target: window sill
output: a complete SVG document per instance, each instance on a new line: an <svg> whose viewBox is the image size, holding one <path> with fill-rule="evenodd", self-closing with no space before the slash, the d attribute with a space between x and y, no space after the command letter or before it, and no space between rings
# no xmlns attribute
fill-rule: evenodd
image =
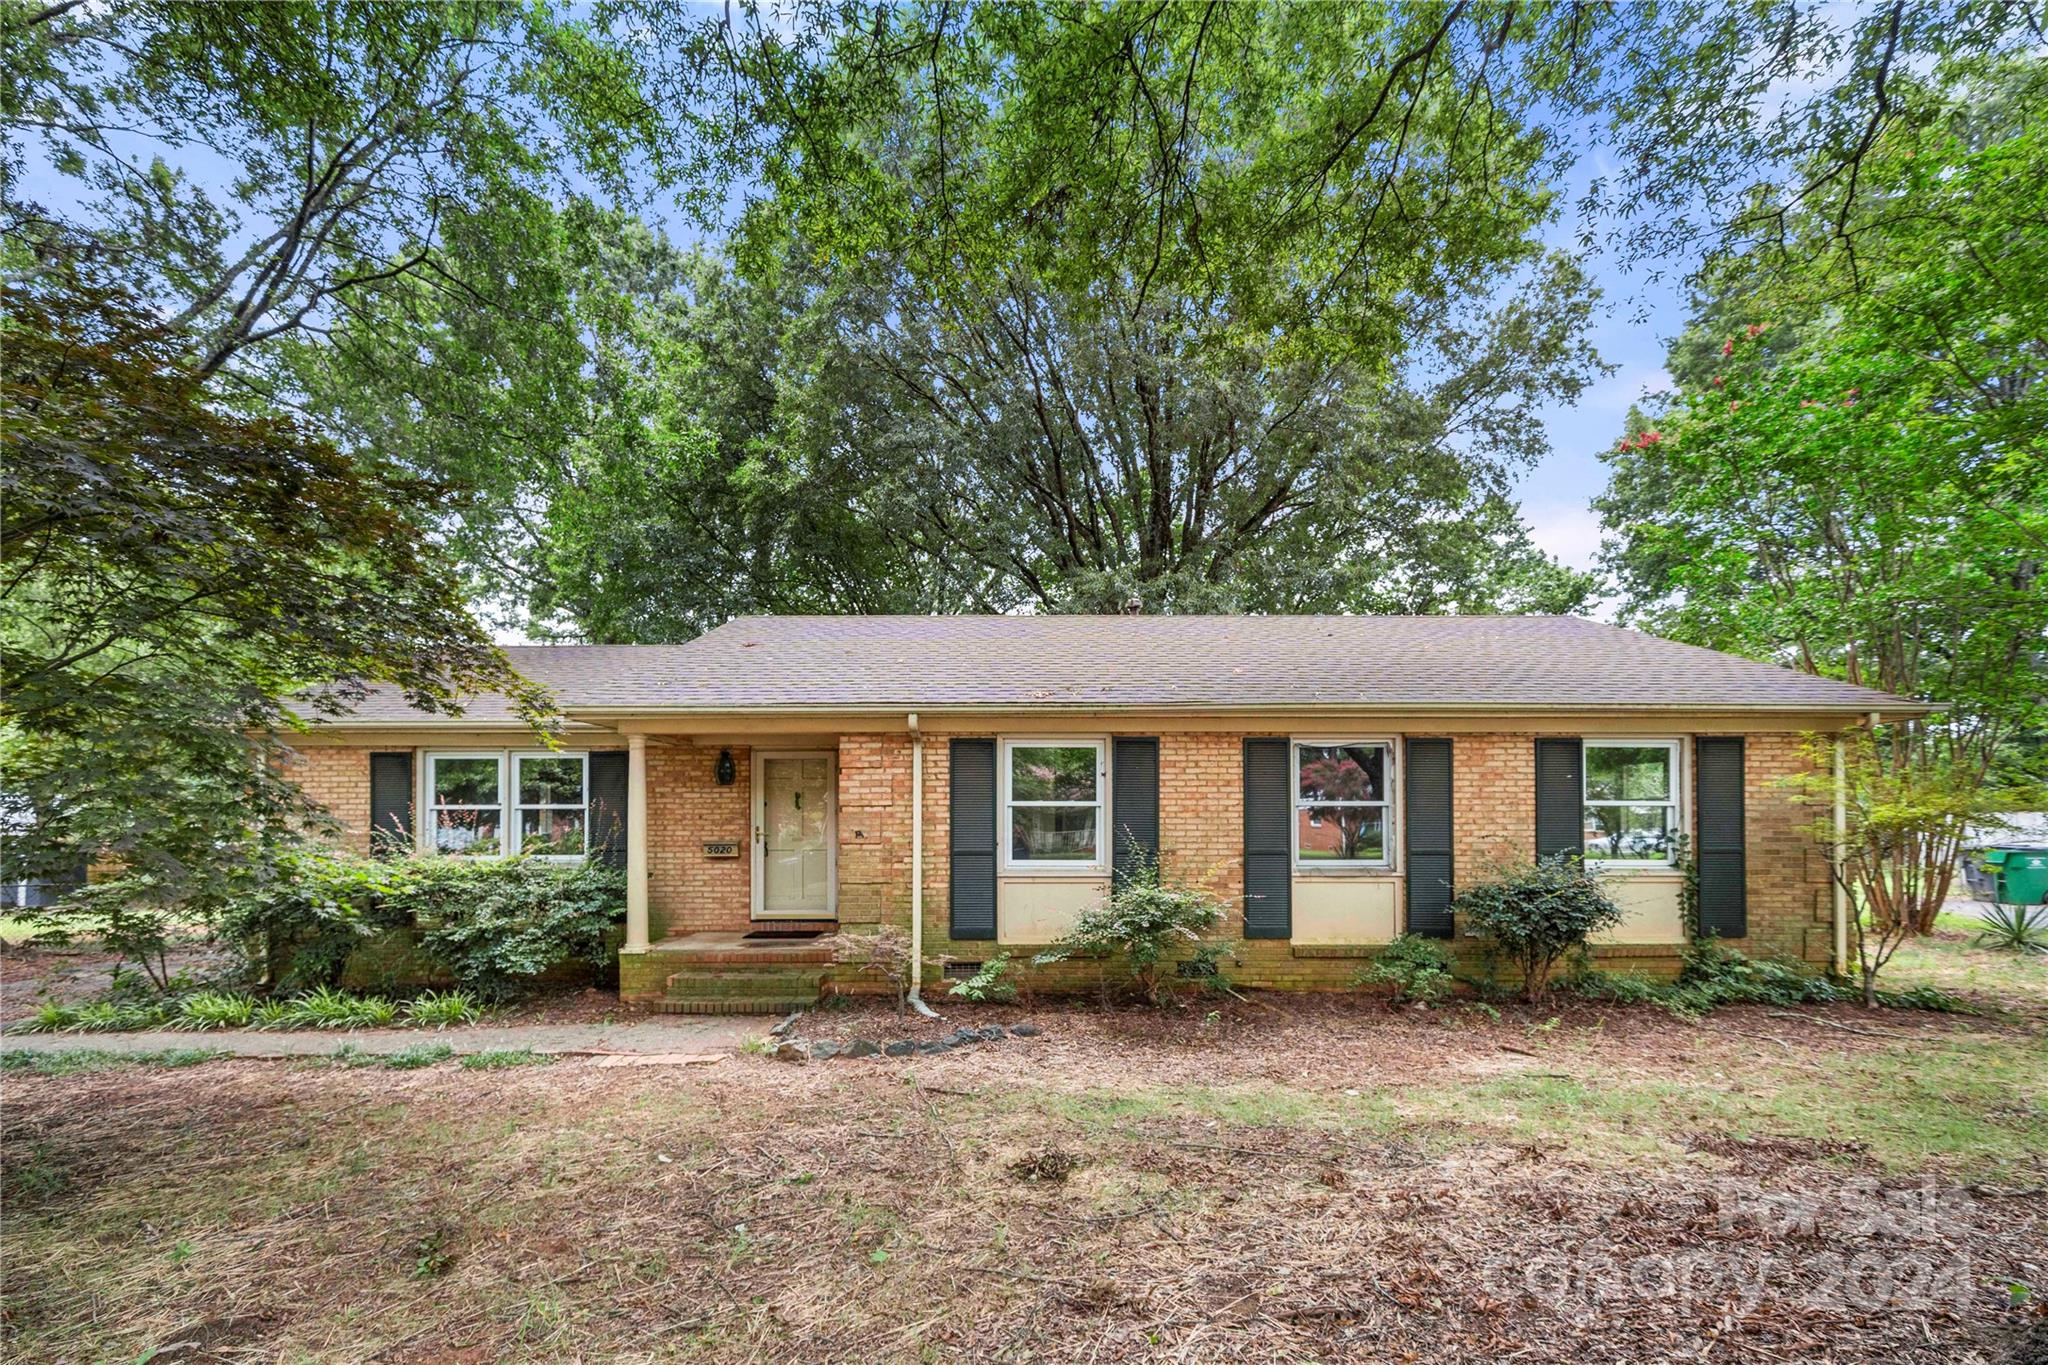
<svg viewBox="0 0 2048 1365"><path fill-rule="evenodd" d="M1293 869L1293 877L1298 880L1318 880L1341 881L1380 878L1395 878L1401 875L1400 870L1390 865L1347 867L1307 867L1296 865Z"/></svg>
<svg viewBox="0 0 2048 1365"><path fill-rule="evenodd" d="M999 876L1045 880L1063 880L1081 882L1102 881L1111 875L1107 867L1003 866L999 872Z"/></svg>
<svg viewBox="0 0 2048 1365"><path fill-rule="evenodd" d="M1600 876L1617 876L1630 880L1655 880L1666 879L1682 881L1685 875L1679 868L1666 864L1645 865L1638 863L1614 862L1602 862L1587 860L1585 864L1588 871Z"/></svg>

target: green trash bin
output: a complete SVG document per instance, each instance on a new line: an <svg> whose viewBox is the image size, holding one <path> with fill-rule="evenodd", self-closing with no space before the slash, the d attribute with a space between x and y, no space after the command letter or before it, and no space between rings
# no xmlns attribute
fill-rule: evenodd
<svg viewBox="0 0 2048 1365"><path fill-rule="evenodd" d="M1985 850L1981 855L1984 870L1991 880L1994 897L2001 904L2030 905L2048 903L2048 847L1997 847Z"/></svg>

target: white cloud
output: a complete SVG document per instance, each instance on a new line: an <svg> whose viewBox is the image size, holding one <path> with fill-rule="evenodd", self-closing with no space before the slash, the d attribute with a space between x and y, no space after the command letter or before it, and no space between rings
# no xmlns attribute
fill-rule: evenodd
<svg viewBox="0 0 2048 1365"><path fill-rule="evenodd" d="M1564 502L1524 501L1521 514L1529 527L1531 539L1536 546L1569 566L1580 569L1592 569L1600 545L1601 531L1599 518L1589 505Z"/></svg>

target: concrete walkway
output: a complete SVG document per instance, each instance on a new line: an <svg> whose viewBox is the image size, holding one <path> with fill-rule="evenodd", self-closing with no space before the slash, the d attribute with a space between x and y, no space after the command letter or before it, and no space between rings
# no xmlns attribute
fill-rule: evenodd
<svg viewBox="0 0 2048 1365"><path fill-rule="evenodd" d="M609 1024L552 1024L468 1027L445 1029L307 1030L284 1032L229 1030L203 1032L158 1030L123 1033L0 1033L0 1050L46 1052L88 1049L119 1053L150 1053L183 1048L219 1049L243 1058L325 1057L347 1044L364 1053L385 1055L418 1045L447 1044L457 1054L523 1049L565 1055L615 1055L630 1058L675 1057L730 1053L750 1039L765 1036L778 1018L758 1016L656 1016L647 1019Z"/></svg>

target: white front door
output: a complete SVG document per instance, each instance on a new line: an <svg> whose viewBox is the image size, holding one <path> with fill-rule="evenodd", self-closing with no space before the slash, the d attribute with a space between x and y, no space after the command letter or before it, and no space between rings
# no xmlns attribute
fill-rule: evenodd
<svg viewBox="0 0 2048 1365"><path fill-rule="evenodd" d="M753 913L756 918L832 918L835 914L835 756L829 751L757 752L754 762L754 810Z"/></svg>

